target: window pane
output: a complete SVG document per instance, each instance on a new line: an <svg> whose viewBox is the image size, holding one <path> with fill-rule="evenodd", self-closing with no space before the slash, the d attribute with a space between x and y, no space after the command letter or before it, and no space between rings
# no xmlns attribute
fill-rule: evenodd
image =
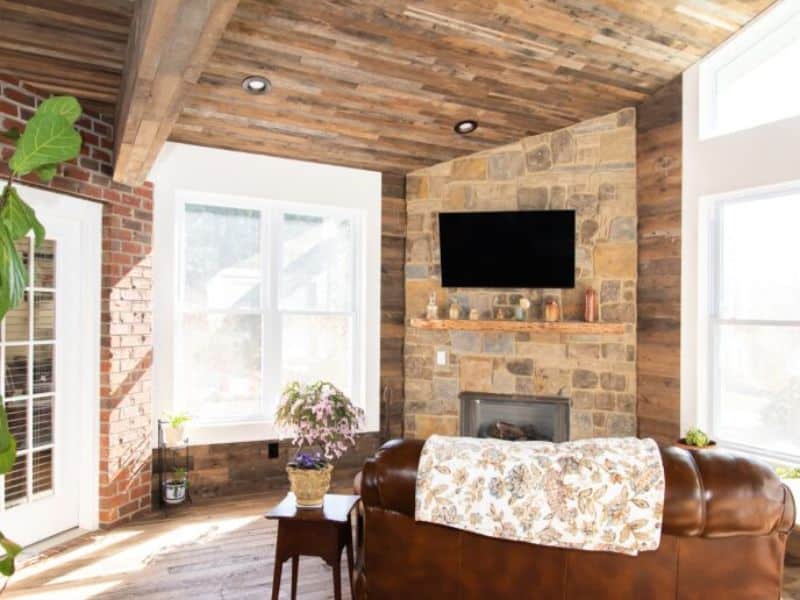
<svg viewBox="0 0 800 600"><path fill-rule="evenodd" d="M294 214L284 214L281 221L281 244L280 309L297 310L345 312L352 309L354 281L354 226L350 219L338 217L328 217Z"/></svg>
<svg viewBox="0 0 800 600"><path fill-rule="evenodd" d="M261 316L256 315L189 314L183 318L183 338L182 393L189 412L196 418L208 420L227 420L258 415L261 411Z"/></svg>
<svg viewBox="0 0 800 600"><path fill-rule="evenodd" d="M747 444L768 450L800 455L800 378L800 327L747 326L741 325L718 325L718 340L719 346L717 392L719 404L715 412L716 432L723 439Z"/></svg>
<svg viewBox="0 0 800 600"><path fill-rule="evenodd" d="M348 316L283 314L282 319L282 386L290 381L297 380L308 383L320 380L328 380L348 394L352 393L352 319Z"/></svg>
<svg viewBox="0 0 800 600"><path fill-rule="evenodd" d="M5 341L24 341L28 340L30 335L29 328L30 313L29 306L30 293L26 291L20 304L8 311L5 321Z"/></svg>
<svg viewBox="0 0 800 600"><path fill-rule="evenodd" d="M260 305L261 261L260 254L260 231L261 217L259 211L231 208L188 204L185 209L184 272L184 306L191 309L257 309Z"/></svg>
<svg viewBox="0 0 800 600"><path fill-rule="evenodd" d="M720 212L721 225L720 256L721 273L720 282L720 317L725 318L781 320L800 320L800 270L787 267L797 251L796 222L800 221L800 195L788 195L742 202L730 202L723 205Z"/></svg>
<svg viewBox="0 0 800 600"><path fill-rule="evenodd" d="M717 102L716 111L716 127L719 133L731 132L791 117L800 113L800 79L792 76L800 62L800 15L783 23L735 58L716 71Z"/></svg>
<svg viewBox="0 0 800 600"><path fill-rule="evenodd" d="M28 455L18 456L10 472L5 475L5 508L9 508L26 502L27 498L27 465Z"/></svg>

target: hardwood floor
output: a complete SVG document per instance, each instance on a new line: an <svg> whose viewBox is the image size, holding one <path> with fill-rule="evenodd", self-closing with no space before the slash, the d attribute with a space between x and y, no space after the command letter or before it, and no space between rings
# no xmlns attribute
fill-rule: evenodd
<svg viewBox="0 0 800 600"><path fill-rule="evenodd" d="M23 567L12 579L4 598L63 600L96 598L109 599L235 599L268 598L271 589L277 522L264 520L263 515L285 495L282 491L268 494L242 496L226 501L210 501L174 511L169 518L155 517L105 532L92 533L72 542L65 548L46 558ZM298 597L304 600L326 600L333 597L332 572L319 558L305 557L300 559ZM284 568L280 599L290 598L291 568ZM343 598L351 597L344 564L341 581Z"/></svg>
<svg viewBox="0 0 800 600"><path fill-rule="evenodd" d="M284 496L281 492L205 502L177 511L168 518L156 517L104 532L92 533L70 543L63 549L24 567L16 574L3 597L44 600L123 599L229 599L242 600L268 598L271 589L276 523L263 518L264 513ZM305 557L300 562L298 597L304 600L326 600L332 598L332 572L320 559ZM800 600L800 563L786 566L783 600ZM284 570L280 599L289 599L291 569ZM343 566L342 581L344 598L349 598L349 587ZM346 484L337 486L342 493L348 492Z"/></svg>

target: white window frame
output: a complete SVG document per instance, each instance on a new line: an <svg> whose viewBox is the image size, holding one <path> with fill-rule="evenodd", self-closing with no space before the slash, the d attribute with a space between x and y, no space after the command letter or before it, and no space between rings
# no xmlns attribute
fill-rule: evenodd
<svg viewBox="0 0 800 600"><path fill-rule="evenodd" d="M697 314L695 343L696 369L695 389L693 394L682 396L682 432L695 425L708 432L721 446L763 458L777 463L800 462L800 455L771 451L720 436L716 429L715 415L720 409L718 373L715 363L718 353L716 326L724 323L753 324L768 326L800 327L800 321L724 319L718 315L721 258L719 213L722 205L739 202L752 202L792 194L800 194L800 181L740 190L701 197L698 206L698 228L696 296L697 302Z"/></svg>
<svg viewBox="0 0 800 600"><path fill-rule="evenodd" d="M262 350L261 357L261 413L246 417L214 420L194 420L190 426L192 439L207 439L231 441L254 437L266 439L280 435L269 416L274 413L281 390L281 334L280 319L283 314L346 314L353 317L353 346L351 399L362 408L366 405L362 380L362 367L365 363L365 345L360 333L365 327L365 315L361 309L364 285L363 271L358 260L358 252L363 249L364 210L307 203L302 205L272 200L214 194L181 190L176 195L173 215L177 245L174 270L177 275L174 280L173 331L172 382L174 393L171 411L192 411L182 392L179 367L182 356L182 326L184 310L183 302L185 218L187 204L252 210L260 213L261 309L226 310L218 312L261 315ZM354 226L354 258L353 309L345 313L320 311L282 310L279 305L279 276L282 259L282 244L279 221L286 212L324 217L342 217L350 219Z"/></svg>
<svg viewBox="0 0 800 600"><path fill-rule="evenodd" d="M336 209L351 209L363 215L361 237L356 259L363 275L358 301L364 324L355 341L363 346L364 352L358 383L362 399L354 398L365 410L364 432L378 431L380 423L380 356L381 232L382 210L381 176L379 172L328 165L167 141L148 177L154 183L153 318L153 447L157 445L156 420L164 414L176 410L173 385L174 341L173 335L177 287L179 283L176 258L181 242L175 231L175 204L182 193L196 193L207 197L242 200L263 203L270 200L286 204L292 210L302 213L306 207L328 207ZM272 421L258 422L227 423L205 426L190 422L186 427L190 445L272 440L287 436L287 432L275 429Z"/></svg>
<svg viewBox="0 0 800 600"><path fill-rule="evenodd" d="M778 38L770 39L773 43L768 47L762 48L760 53L754 54L752 49L766 39L770 38L784 26L788 20L800 18L800 0L782 0L771 6L703 60L699 66L699 138L705 140L766 125L776 121L769 119L750 125L732 128L722 128L717 119L717 108L719 92L717 84L717 73L735 60L750 53L752 57L747 57L751 63L769 54ZM785 117L785 119L795 118L797 114Z"/></svg>

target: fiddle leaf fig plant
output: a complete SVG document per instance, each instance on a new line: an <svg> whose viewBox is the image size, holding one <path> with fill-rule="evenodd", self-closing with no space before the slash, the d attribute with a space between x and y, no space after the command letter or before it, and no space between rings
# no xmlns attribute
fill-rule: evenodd
<svg viewBox="0 0 800 600"><path fill-rule="evenodd" d="M77 157L80 152L82 140L74 125L82 113L82 109L75 97L59 96L43 101L22 132L15 129L0 132L0 136L16 148L8 161L8 177L0 195L0 320L22 300L28 281L28 272L15 243L33 233L37 248L44 239L45 230L31 207L25 203L14 184L15 180L32 173L41 181L47 183L55 176L59 164ZM12 470L16 459L17 443L10 431L3 398L0 396L0 476ZM0 574L9 577L14 573L16 557L23 548L0 533L0 547L4 553L0 558Z"/></svg>

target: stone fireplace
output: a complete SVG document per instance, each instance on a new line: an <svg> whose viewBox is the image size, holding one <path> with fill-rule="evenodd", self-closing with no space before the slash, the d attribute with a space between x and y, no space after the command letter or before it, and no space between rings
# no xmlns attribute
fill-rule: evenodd
<svg viewBox="0 0 800 600"><path fill-rule="evenodd" d="M434 433L457 436L461 431L464 393L560 399L567 409L567 438L636 435L636 282L637 276L636 157L635 110L628 109L553 132L525 138L518 142L412 172L406 177L407 225L405 269L404 418L405 436L424 438ZM449 211L499 211L569 209L576 212L576 286L572 289L521 289L445 288L441 286L438 229L438 213ZM564 322L581 322L585 292L591 286L599 295L599 322L620 325L613 333L593 333L588 329L491 330L491 320L498 312L509 314L524 296L532 302L531 321L541 321L544 299L558 299ZM474 308L487 326L480 330L425 328L411 322L425 316L429 295L435 294L444 320L450 303L460 304L462 319ZM536 257L514 256L509 261L536 260ZM475 232L475 244L482 244L479 230Z"/></svg>
<svg viewBox="0 0 800 600"><path fill-rule="evenodd" d="M538 440L557 442L569 440L569 399L561 397L547 397L465 392L460 394L461 407L460 414L460 435L474 437L490 437L514 441L534 441Z"/></svg>

